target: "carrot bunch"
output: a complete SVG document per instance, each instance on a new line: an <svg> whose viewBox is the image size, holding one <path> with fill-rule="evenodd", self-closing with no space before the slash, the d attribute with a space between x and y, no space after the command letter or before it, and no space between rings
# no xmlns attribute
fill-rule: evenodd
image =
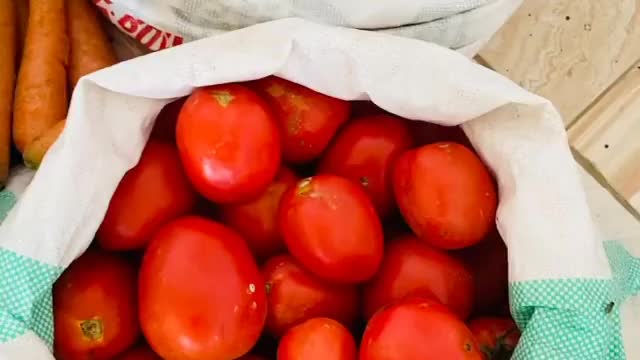
<svg viewBox="0 0 640 360"><path fill-rule="evenodd" d="M37 168L48 149L63 129L68 110L69 94L82 76L117 63L115 53L100 23L98 12L88 0L0 0L0 43L8 56L0 57L0 187L7 181L11 146L11 128L15 146L22 153L26 166ZM16 81L15 69L19 68Z"/></svg>
<svg viewBox="0 0 640 360"><path fill-rule="evenodd" d="M4 56L0 56L0 189L8 177L10 157L10 135L12 107L15 77L15 62L17 43L17 23L15 15L15 5L13 0L0 0L0 43L4 51Z"/></svg>

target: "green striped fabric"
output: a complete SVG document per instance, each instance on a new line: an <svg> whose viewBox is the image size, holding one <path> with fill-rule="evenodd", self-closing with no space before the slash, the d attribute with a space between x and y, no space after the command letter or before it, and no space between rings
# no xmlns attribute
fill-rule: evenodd
<svg viewBox="0 0 640 360"><path fill-rule="evenodd" d="M12 192L5 190L0 191L0 223L5 219L8 214L9 210L15 205L16 201L16 196Z"/></svg>
<svg viewBox="0 0 640 360"><path fill-rule="evenodd" d="M519 327L524 330L512 359L547 359L612 360L625 359L620 316L620 305L631 296L640 293L640 261L629 254L619 242L609 241L604 244L613 275L613 279L576 279L542 280L510 283L510 303L512 314Z"/></svg>
<svg viewBox="0 0 640 360"><path fill-rule="evenodd" d="M7 250L0 248L0 343L13 339L23 334L28 330L32 330L39 336L51 347L53 342L52 285L64 269L42 263Z"/></svg>
<svg viewBox="0 0 640 360"><path fill-rule="evenodd" d="M563 280L545 280L514 283L510 285L510 297L512 313L518 326L524 330L519 344L512 359L582 359L624 359L624 352L622 346L618 312L610 310L611 294L611 280L565 279Z"/></svg>

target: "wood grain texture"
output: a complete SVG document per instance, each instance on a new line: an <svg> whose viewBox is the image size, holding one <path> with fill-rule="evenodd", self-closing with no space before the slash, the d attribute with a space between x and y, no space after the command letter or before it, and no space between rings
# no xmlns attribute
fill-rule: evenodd
<svg viewBox="0 0 640 360"><path fill-rule="evenodd" d="M569 124L626 71L640 56L640 0L525 0L523 5L480 53L481 57L494 69L528 89L553 101L563 115L565 123Z"/></svg>
<svg viewBox="0 0 640 360"><path fill-rule="evenodd" d="M569 138L572 146L601 174L617 193L635 209L640 212L640 62L638 62L616 83L576 122L569 128Z"/></svg>

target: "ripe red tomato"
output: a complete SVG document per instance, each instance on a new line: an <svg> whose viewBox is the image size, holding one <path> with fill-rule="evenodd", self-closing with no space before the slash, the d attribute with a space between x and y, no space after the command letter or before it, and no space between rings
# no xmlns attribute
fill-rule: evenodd
<svg viewBox="0 0 640 360"><path fill-rule="evenodd" d="M441 304L431 299L419 297L408 297L397 303L377 312L369 322L362 339L359 360L402 360L413 359L482 360L482 355L471 332L462 321Z"/></svg>
<svg viewBox="0 0 640 360"><path fill-rule="evenodd" d="M463 264L443 251L428 246L412 235L405 235L388 242L385 249L383 262L376 276L364 286L363 301L364 315L368 319L379 309L400 300L410 294L420 291L427 291L463 320L470 314L473 303L473 277Z"/></svg>
<svg viewBox="0 0 640 360"><path fill-rule="evenodd" d="M397 160L393 176L394 193L401 212L412 230L424 241L433 246L445 249L457 249L470 246L481 241L495 225L497 198L493 181L489 173L479 158L470 150L460 144L449 142L442 142L424 146L406 152Z"/></svg>
<svg viewBox="0 0 640 360"><path fill-rule="evenodd" d="M157 232L145 253L139 274L139 315L143 332L150 345L161 357L175 360L208 359L230 360L247 353L259 338L266 318L266 298L263 280L248 248L243 239L233 231L222 225L200 217L190 216L177 219L164 226Z"/></svg>
<svg viewBox="0 0 640 360"><path fill-rule="evenodd" d="M362 188L349 180L333 175L319 175L301 180L297 185L286 192L281 201L278 218L281 231L285 242L292 255L307 269L321 278L338 283L356 283L368 280L375 274L382 260L383 244L382 227L372 204Z"/></svg>
<svg viewBox="0 0 640 360"><path fill-rule="evenodd" d="M478 345L485 356L486 360L497 359L510 359L512 354L516 347L520 337L520 332L514 321L510 318L486 317L481 317L471 321L468 326L474 335Z"/></svg>
<svg viewBox="0 0 640 360"><path fill-rule="evenodd" d="M176 137L178 147L187 175L198 191L209 200L220 203L239 202L247 201L261 194L273 180L280 166L280 137L276 123L268 106L259 96L245 86L237 84L226 84L197 89L191 94L183 106L178 119Z"/></svg>
<svg viewBox="0 0 640 360"><path fill-rule="evenodd" d="M302 359L307 360L356 360L356 344L354 339L350 332L342 325L334 320L327 318L314 318L292 328L284 334L280 342L277 355L278 360L298 360Z"/></svg>
<svg viewBox="0 0 640 360"><path fill-rule="evenodd" d="M286 162L296 164L308 162L318 157L325 149L341 125L347 121L350 113L350 102L333 98L292 82L277 77L271 76L254 82L255 87L273 108L281 130L283 149L283 157Z"/></svg>
<svg viewBox="0 0 640 360"><path fill-rule="evenodd" d="M474 281L474 312L484 314L494 314L500 312L502 306L508 302L508 277L507 248L495 229L488 238L471 247L457 251L453 255L464 263L469 269L473 275Z"/></svg>
<svg viewBox="0 0 640 360"><path fill-rule="evenodd" d="M128 350L115 358L114 360L163 360L155 353L146 345L138 345Z"/></svg>
<svg viewBox="0 0 640 360"><path fill-rule="evenodd" d="M264 259L286 249L277 226L277 212L282 195L289 188L294 186L299 179L291 170L283 167L275 179L260 196L245 203L221 205L220 213L222 221L240 233L244 238L252 251L257 258Z"/></svg>
<svg viewBox="0 0 640 360"><path fill-rule="evenodd" d="M413 140L405 120L389 115L375 115L357 119L346 125L337 136L323 157L319 167L319 173L329 173L342 176L362 184L373 202L380 217L384 217L390 213L395 206L391 176L392 166L401 153L412 147Z"/></svg>
<svg viewBox="0 0 640 360"><path fill-rule="evenodd" d="M55 334L54 346L56 357L67 360L82 359L109 359L130 347L136 340L140 333L137 315L136 293L137 289L136 270L132 264L117 255L90 249L73 262L65 271L54 285L53 294L54 324Z"/></svg>
<svg viewBox="0 0 640 360"><path fill-rule="evenodd" d="M288 255L281 255L269 259L262 268L262 273L266 283L268 305L266 329L272 334L278 337L290 328L314 317L328 317L349 326L354 322L358 314L359 302L358 291L355 286L333 284L320 279L300 266L294 258Z"/></svg>
<svg viewBox="0 0 640 360"><path fill-rule="evenodd" d="M122 250L139 249L146 246L154 232L164 223L189 211L195 206L196 195L183 172L178 153L174 146L156 141L149 141L144 150L137 165L127 172L116 189L108 208L104 219L97 233L97 239L102 248L113 250Z"/></svg>
<svg viewBox="0 0 640 360"><path fill-rule="evenodd" d="M176 127L178 116L182 106L186 100L186 97L175 100L168 104L161 110L156 119L150 138L156 140L166 142L171 144L175 144Z"/></svg>

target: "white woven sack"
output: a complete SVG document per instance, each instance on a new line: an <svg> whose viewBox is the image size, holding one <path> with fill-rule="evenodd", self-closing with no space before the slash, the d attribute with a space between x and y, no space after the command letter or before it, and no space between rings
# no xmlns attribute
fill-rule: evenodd
<svg viewBox="0 0 640 360"><path fill-rule="evenodd" d="M160 0L150 1L128 0L93 0L106 16L124 32L135 38L152 50L162 49L186 42L272 20L295 17L337 26L364 29L428 41L461 51L468 56L474 55L506 21L523 0L216 0Z"/></svg>

